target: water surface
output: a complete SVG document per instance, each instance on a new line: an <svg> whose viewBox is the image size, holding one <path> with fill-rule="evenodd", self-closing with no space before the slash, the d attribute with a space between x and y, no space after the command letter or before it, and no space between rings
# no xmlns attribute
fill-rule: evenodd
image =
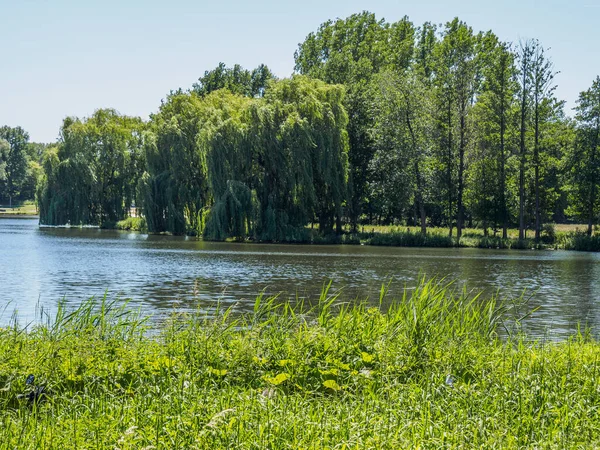
<svg viewBox="0 0 600 450"><path fill-rule="evenodd" d="M15 308L22 323L34 319L40 306L51 311L61 299L73 306L92 296L131 298L134 305L143 305L143 311L159 317L176 310L213 307L218 300L240 311L251 309L256 295L261 291L292 297L314 297L326 281L333 280L332 291L342 290L342 298L349 299L370 297L375 302L382 284L391 281L390 298L399 294L404 286L413 287L422 273L457 280L471 289L490 295L499 290L504 297L518 297L525 290L532 295L529 308L542 307L527 320L528 331L541 336L563 337L577 330L578 324L590 326L596 336L600 328L600 254L562 251L539 251L399 248L362 246L326 246L214 243L174 237L92 229L39 228L36 219L0 218L0 324L7 324Z"/></svg>

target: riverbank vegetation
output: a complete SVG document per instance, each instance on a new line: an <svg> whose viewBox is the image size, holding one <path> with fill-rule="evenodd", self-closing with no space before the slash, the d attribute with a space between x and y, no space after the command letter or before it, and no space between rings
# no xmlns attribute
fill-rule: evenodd
<svg viewBox="0 0 600 450"><path fill-rule="evenodd" d="M558 250L596 251L600 249L600 235L589 236L586 232L587 225L560 225L546 224L543 229L539 240L536 240L529 229L530 235L520 239L518 229L507 229L507 238L503 238L500 234L486 234L483 230L476 228L465 228L460 238L449 236L446 228L428 228L427 233L422 233L419 227L379 226L364 227L353 233L347 226L341 234L324 234L319 232L318 227L306 227L303 233L299 233L292 239L287 239L288 243L305 244L337 245L341 244L410 247L435 247L442 248L461 247L465 248ZM129 219L118 223L117 229L126 230L141 230L139 228L124 226L120 224L130 224ZM243 242L265 242L252 239L229 238L228 241Z"/></svg>
<svg viewBox="0 0 600 450"><path fill-rule="evenodd" d="M0 216L36 216L38 213L36 202L30 200L29 201L17 202L12 203L10 206L6 206L0 205Z"/></svg>
<svg viewBox="0 0 600 450"><path fill-rule="evenodd" d="M315 306L290 305L275 298L258 298L251 313L233 316L230 310L217 308L209 313L178 314L149 333L144 319L119 302L88 302L72 313L61 309L53 320L25 329L16 325L0 330L0 448L210 448L316 448L389 448L465 446L483 448L592 448L600 445L598 342L583 334L560 343L528 340L520 331L519 322L528 311L517 303L472 297L441 282L425 281L386 308L346 302L324 290ZM380 304L387 304L383 287Z"/></svg>
<svg viewBox="0 0 600 450"><path fill-rule="evenodd" d="M141 213L149 231L193 235L215 240L305 241L307 225L316 223L322 239L376 225L417 226L423 235L431 228L447 228L448 241L461 241L467 228L481 229L489 242L510 242L509 229L518 229L517 240L525 242L528 229L536 246L544 244L545 223L586 223L585 233L592 238L600 213L600 77L581 93L571 118L556 95L555 69L547 49L536 39L507 44L491 31L478 32L457 18L439 27L428 22L416 27L406 16L393 24L376 18L372 13L365 12L322 24L299 45L295 53L295 75L278 80L264 64L252 70L222 64L204 74L190 89L171 91L147 122L105 108L86 118L65 118L58 143L44 149L36 194L42 224L91 224L106 227ZM12 142L2 147L14 152Z"/></svg>
<svg viewBox="0 0 600 450"><path fill-rule="evenodd" d="M20 127L1 126L0 131L0 209L11 210L15 207L21 207L23 203L33 201L35 197L36 186L42 174L41 160L48 145L29 142L29 134Z"/></svg>

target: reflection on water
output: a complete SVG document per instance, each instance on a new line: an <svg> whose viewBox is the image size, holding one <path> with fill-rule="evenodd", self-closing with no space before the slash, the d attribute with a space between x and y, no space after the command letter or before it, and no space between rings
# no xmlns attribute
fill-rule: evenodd
<svg viewBox="0 0 600 450"><path fill-rule="evenodd" d="M51 310L61 298L74 305L91 295L130 298L146 312L161 315L176 309L207 307L219 301L241 311L251 308L257 293L282 294L291 298L315 296L327 280L333 280L333 290L342 289L342 297L349 299L370 297L376 301L381 284L391 281L390 297L398 295L404 286L413 287L421 274L435 275L457 280L471 289L491 294L499 290L503 296L517 297L525 290L532 295L530 307L542 306L527 323L528 330L539 335L563 336L576 330L578 323L591 326L596 334L600 328L600 254L557 251L502 251L471 249L431 249L352 246L313 246L212 243L173 237L91 229L68 229L38 228L36 219L0 219L0 313L0 323L6 323L16 308L22 321L34 319L37 304Z"/></svg>

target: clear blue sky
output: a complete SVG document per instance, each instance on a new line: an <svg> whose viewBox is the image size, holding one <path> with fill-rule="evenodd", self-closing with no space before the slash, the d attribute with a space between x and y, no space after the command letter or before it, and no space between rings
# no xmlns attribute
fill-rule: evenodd
<svg viewBox="0 0 600 450"><path fill-rule="evenodd" d="M238 62L249 69L264 62L280 77L289 76L293 69L293 54L299 42L325 20L343 17L367 9L392 22L406 15L417 25L427 21L443 23L457 16L473 27L475 31L492 29L502 40L537 37L547 47L558 71L558 94L571 109L580 91L588 88L596 75L600 75L600 0L468 0L464 1L432 0L395 1L391 0L309 0L290 2L283 0L219 0L210 2L199 0L0 0L0 40L2 47L0 70L0 125L22 126L29 132L33 141L55 142L63 118L70 115L87 116L99 107L113 107L122 113L147 118L148 114L157 110L160 101L172 89L190 87L205 70L214 68L220 60L230 65Z"/></svg>

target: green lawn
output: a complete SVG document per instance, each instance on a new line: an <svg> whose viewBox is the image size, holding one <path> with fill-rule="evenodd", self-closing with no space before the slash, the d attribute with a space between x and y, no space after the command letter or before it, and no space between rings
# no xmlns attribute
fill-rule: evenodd
<svg viewBox="0 0 600 450"><path fill-rule="evenodd" d="M21 204L15 204L12 208L7 205L0 205L0 216L5 215L37 215L38 213L35 203L31 202L25 202Z"/></svg>
<svg viewBox="0 0 600 450"><path fill-rule="evenodd" d="M384 234L396 232L409 231L415 233L420 231L420 227L410 226L399 226L387 225L383 226L373 225L360 225L359 232L371 233L371 232ZM562 233L583 232L587 231L587 224L548 224L553 227L555 232ZM485 235L482 228L463 228L463 236L481 237ZM427 227L428 234L447 236L449 230L445 227ZM508 228L508 238L518 239L518 228ZM527 230L527 234L526 238L534 238L534 230ZM495 236L502 237L502 229L498 229ZM490 227L488 230L490 236L494 235L493 231ZM453 230L453 236L456 236L456 227ZM348 232L351 229L347 228Z"/></svg>

